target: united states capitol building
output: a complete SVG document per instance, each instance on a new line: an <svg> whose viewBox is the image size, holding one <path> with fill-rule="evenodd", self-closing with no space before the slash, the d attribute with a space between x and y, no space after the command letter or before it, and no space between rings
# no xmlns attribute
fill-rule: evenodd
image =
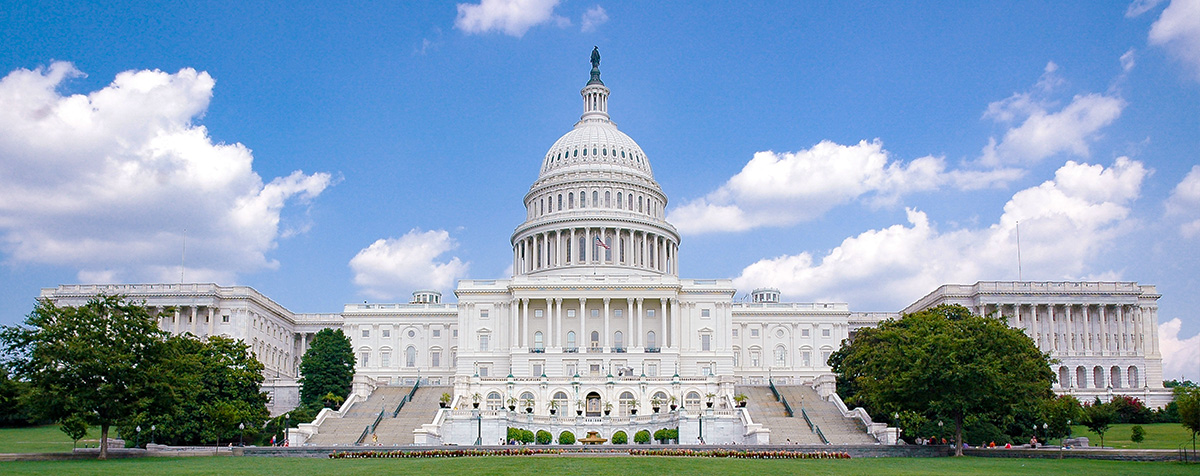
<svg viewBox="0 0 1200 476"><path fill-rule="evenodd" d="M339 327L350 337L357 359L354 390L340 411L323 411L316 421L292 431L292 444L493 444L504 439L507 427L610 438L623 431L632 442L635 431L679 428L679 443L892 443L897 431L872 421L863 409L847 409L837 396L827 357L859 329L902 315L898 312L854 312L847 303L782 303L778 289L750 289L747 303L734 300L739 293L728 279L686 279L678 277L680 234L664 217L668 201L643 150L609 118L609 90L601 80L595 51L590 79L582 90L583 114L575 126L550 147L524 200L526 218L511 235L513 276L502 279L459 280L455 303L444 303L440 292L419 290L408 303L358 303L345 305L340 313L297 314L249 287L198 283L64 285L43 290L40 297L70 306L101 293L120 295L174 312L162 314L160 326L173 333L228 336L245 341L266 367L265 389L274 415L298 406L298 363L316 331ZM945 303L963 305L978 314L998 314L1025 332L1054 359L1055 391L1085 399L1131 394L1156 407L1171 400L1163 386L1157 331L1156 287L1130 282L980 282L941 286L900 312L911 313ZM443 393L452 396L447 409L436 405ZM751 404L739 408L734 395L745 395Z"/></svg>

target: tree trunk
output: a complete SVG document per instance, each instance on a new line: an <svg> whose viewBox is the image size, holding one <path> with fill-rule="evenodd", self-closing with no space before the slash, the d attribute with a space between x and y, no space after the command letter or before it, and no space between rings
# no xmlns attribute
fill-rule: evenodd
<svg viewBox="0 0 1200 476"><path fill-rule="evenodd" d="M963 419L960 417L955 417L955 424L956 427L955 432L955 456L963 456L962 448L963 446L962 432L963 426Z"/></svg>
<svg viewBox="0 0 1200 476"><path fill-rule="evenodd" d="M109 424L104 422L101 426L102 431L100 441L100 448L99 455L98 459L103 460L107 460L108 446L108 440Z"/></svg>

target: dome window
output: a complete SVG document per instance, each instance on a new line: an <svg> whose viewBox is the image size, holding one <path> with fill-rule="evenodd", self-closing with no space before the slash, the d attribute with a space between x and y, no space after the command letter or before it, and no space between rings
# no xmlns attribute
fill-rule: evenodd
<svg viewBox="0 0 1200 476"><path fill-rule="evenodd" d="M607 156L607 149L605 148L606 149L602 149L602 156Z"/></svg>
<svg viewBox="0 0 1200 476"><path fill-rule="evenodd" d="M577 149L575 149L574 153L574 157L575 156L577 157L579 154L579 150Z"/></svg>
<svg viewBox="0 0 1200 476"><path fill-rule="evenodd" d="M588 154L587 150L585 147L583 150L583 155L585 158Z"/></svg>
<svg viewBox="0 0 1200 476"><path fill-rule="evenodd" d="M625 158L625 152L622 150L620 153L621 158Z"/></svg>
<svg viewBox="0 0 1200 476"><path fill-rule="evenodd" d="M592 152L593 156L597 155L597 149L595 148L594 147Z"/></svg>

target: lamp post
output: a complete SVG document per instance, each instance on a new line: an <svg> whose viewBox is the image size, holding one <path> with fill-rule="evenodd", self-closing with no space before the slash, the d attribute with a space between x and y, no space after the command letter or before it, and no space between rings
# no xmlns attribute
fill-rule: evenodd
<svg viewBox="0 0 1200 476"><path fill-rule="evenodd" d="M138 424L135 428L136 433L137 433L135 437L135 448L140 446L140 434L141 428Z"/></svg>
<svg viewBox="0 0 1200 476"><path fill-rule="evenodd" d="M290 412L285 412L284 417L283 438L283 442L284 446L289 446L288 441L288 436L289 420Z"/></svg>
<svg viewBox="0 0 1200 476"><path fill-rule="evenodd" d="M151 429L150 440L150 444L154 444L154 434L156 429L156 425L152 423Z"/></svg>
<svg viewBox="0 0 1200 476"><path fill-rule="evenodd" d="M239 447L244 446L244 431L245 427L244 423L239 423L238 427L239 429Z"/></svg>
<svg viewBox="0 0 1200 476"><path fill-rule="evenodd" d="M939 433L939 439L940 439L944 440L944 436L943 427L944 423L940 420L938 421Z"/></svg>
<svg viewBox="0 0 1200 476"><path fill-rule="evenodd" d="M1042 424L1043 434L1046 437L1047 441L1046 443L1048 443L1049 437L1048 428L1048 424L1049 423L1045 422Z"/></svg>
<svg viewBox="0 0 1200 476"><path fill-rule="evenodd" d="M893 424L895 424L897 428L897 435L898 439L901 435L902 437L903 429L899 423L899 416L898 412L894 412L893 415Z"/></svg>

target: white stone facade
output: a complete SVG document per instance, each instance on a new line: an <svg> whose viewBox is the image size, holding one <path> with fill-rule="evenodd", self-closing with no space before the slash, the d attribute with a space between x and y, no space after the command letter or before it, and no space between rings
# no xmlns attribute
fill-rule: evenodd
<svg viewBox="0 0 1200 476"><path fill-rule="evenodd" d="M340 314L294 314L248 287L209 284L73 285L43 290L42 297L71 305L99 293L121 293L156 307L176 306L179 310L159 323L168 331L226 335L246 341L267 367L268 390L276 393L274 414L295 406L297 366L312 334L325 327L342 328L351 339L357 361L356 376L375 385L410 385L418 379L428 384L454 386L455 409L442 411L418 436L418 442L472 444L483 426L489 427L488 444L508 426L571 429L581 438L589 428L608 438L614 432L679 426L682 444L697 439L702 417L715 429L709 442L768 443L770 434L733 406L734 385L814 384L825 397L833 392L828 356L856 331L901 314L852 312L846 303L780 303L778 289L755 289L747 302L735 301L737 291L729 279L680 279L678 273L680 235L665 219L666 199L641 148L608 118L608 91L595 68L583 91L584 113L573 129L551 146L525 199L526 219L511 235L513 276L508 279L459 281L456 304L443 304L437 291L416 291L411 302L346 304ZM1116 392L1143 396L1151 405L1165 404L1157 340L1155 288L1131 283L980 283L973 286L945 285L904 310L908 313L943 303L962 304L979 313L1000 312L1058 360L1059 392L1088 397ZM682 406L682 411L654 414L652 404L655 398ZM526 399L533 399L532 414L506 410L511 402L523 410ZM470 409L473 395L479 395L480 411Z"/></svg>

